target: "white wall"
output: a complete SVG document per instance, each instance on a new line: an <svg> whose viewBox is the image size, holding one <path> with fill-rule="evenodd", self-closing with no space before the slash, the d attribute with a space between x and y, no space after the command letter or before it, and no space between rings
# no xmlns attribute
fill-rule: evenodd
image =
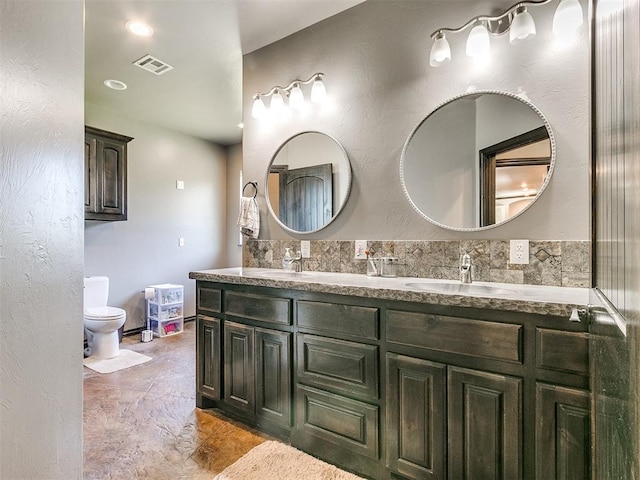
<svg viewBox="0 0 640 480"><path fill-rule="evenodd" d="M492 38L493 66L478 70L464 52L466 34L450 35L453 62L439 68L429 68L430 34L442 26L458 27L476 15L489 14L512 5L511 1L463 1L449 2L425 0L421 1L368 1L273 44L244 56L244 173L246 178L263 178L271 157L284 140L301 131L316 130L334 136L345 148L352 162L354 181L349 201L340 216L325 229L313 235L312 239L423 239L427 240L523 238L565 240L588 240L590 236L589 123L589 48L587 23L583 26L577 44L564 50L555 49L551 32L552 18L557 2L529 9L537 24L538 35L532 40L511 47L506 36ZM448 99L472 89L523 93L549 120L557 141L557 163L550 185L536 203L522 215L506 224L478 233L448 231L431 224L417 214L404 197L399 178L399 165L402 148L411 131L436 107ZM330 103L324 110L292 116L290 121L267 126L251 117L251 96L298 78L306 79L315 72L323 72ZM267 214L266 204L260 196L262 223L260 239L281 239L290 237Z"/></svg>
<svg viewBox="0 0 640 480"><path fill-rule="evenodd" d="M195 281L188 279L189 271L226 267L226 149L219 145L146 123L87 103L85 111L85 121L87 125L135 137L128 145L128 220L120 222L86 221L85 226L85 275L107 275L110 279L109 305L124 308L127 312L125 331L143 326L145 321L145 306L142 291L147 284L174 283L185 285L184 316L195 316ZM184 180L185 190L176 189L176 180ZM179 237L185 238L185 247L178 247Z"/></svg>
<svg viewBox="0 0 640 480"><path fill-rule="evenodd" d="M0 149L0 478L9 480L66 480L82 478L82 369L83 185L83 95L84 71L83 32L83 2L79 0L55 1L0 1Z"/></svg>
<svg viewBox="0 0 640 480"><path fill-rule="evenodd" d="M242 246L238 244L239 237L237 223L239 212L240 187L242 166L242 145L238 144L227 147L227 232L227 262L226 266L231 267L242 266ZM248 186L247 194L250 188ZM259 189L261 183L259 181ZM244 180L245 183L249 180Z"/></svg>

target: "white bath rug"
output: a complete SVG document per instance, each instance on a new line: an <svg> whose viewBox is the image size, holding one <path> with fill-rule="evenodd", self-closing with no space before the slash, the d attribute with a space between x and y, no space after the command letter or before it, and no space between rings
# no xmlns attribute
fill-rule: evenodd
<svg viewBox="0 0 640 480"><path fill-rule="evenodd" d="M144 363L150 361L152 358L142 354L126 349L120 349L119 354L117 357L110 359L101 359L91 356L84 359L84 366L89 368L99 373L110 373Z"/></svg>
<svg viewBox="0 0 640 480"><path fill-rule="evenodd" d="M214 478L214 480L363 480L359 477L344 471L333 465L326 463L290 446L274 441L267 441L255 447L242 457Z"/></svg>

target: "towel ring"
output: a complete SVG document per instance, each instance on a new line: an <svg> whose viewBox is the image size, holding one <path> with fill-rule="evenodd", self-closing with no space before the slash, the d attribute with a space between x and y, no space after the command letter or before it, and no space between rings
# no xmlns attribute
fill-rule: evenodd
<svg viewBox="0 0 640 480"><path fill-rule="evenodd" d="M242 195L244 196L246 188L250 185L254 188L254 193L253 198L256 198L258 191L258 189L257 182L251 181L249 182L247 182L243 187L242 191Z"/></svg>

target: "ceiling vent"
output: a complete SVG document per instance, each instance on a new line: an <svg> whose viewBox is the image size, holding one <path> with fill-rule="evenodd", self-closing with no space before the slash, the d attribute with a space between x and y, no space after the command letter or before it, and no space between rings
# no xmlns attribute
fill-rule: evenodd
<svg viewBox="0 0 640 480"><path fill-rule="evenodd" d="M174 67L150 55L145 55L145 56L132 63L133 64L156 75L161 75L173 69Z"/></svg>

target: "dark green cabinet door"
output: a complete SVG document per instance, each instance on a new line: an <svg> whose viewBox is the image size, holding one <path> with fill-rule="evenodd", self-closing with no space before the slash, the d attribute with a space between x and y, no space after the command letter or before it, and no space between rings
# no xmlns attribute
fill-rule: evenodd
<svg viewBox="0 0 640 480"><path fill-rule="evenodd" d="M544 384L537 384L536 389L536 480L581 480L591 478L590 459L591 444L590 439L590 394L586 391Z"/></svg>
<svg viewBox="0 0 640 480"><path fill-rule="evenodd" d="M118 221L127 219L127 144L133 138L122 135L86 126L84 155L85 159L85 219L92 220Z"/></svg>
<svg viewBox="0 0 640 480"><path fill-rule="evenodd" d="M387 453L386 464L389 469L411 479L444 479L446 470L445 447L445 430L446 426L445 397L446 365L389 353L387 357Z"/></svg>
<svg viewBox="0 0 640 480"><path fill-rule="evenodd" d="M291 355L291 333L259 328L255 328L256 386L256 412L259 417L287 428L291 427L291 367L290 363Z"/></svg>
<svg viewBox="0 0 640 480"><path fill-rule="evenodd" d="M196 375L198 393L207 397L212 400L219 400L221 397L221 321L216 318L206 316L198 315L197 324L198 328L197 333L196 355L198 359Z"/></svg>
<svg viewBox="0 0 640 480"><path fill-rule="evenodd" d="M255 387L254 364L254 328L236 322L225 322L224 333L224 400L227 405L243 413L253 415L255 411Z"/></svg>
<svg viewBox="0 0 640 480"><path fill-rule="evenodd" d="M522 379L508 376L448 366L448 478L458 480L516 480L522 478Z"/></svg>

